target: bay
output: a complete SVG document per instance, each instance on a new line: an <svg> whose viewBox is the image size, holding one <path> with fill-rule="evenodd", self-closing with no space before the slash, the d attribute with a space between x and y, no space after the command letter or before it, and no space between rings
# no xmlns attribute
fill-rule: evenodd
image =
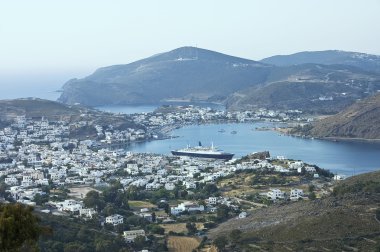
<svg viewBox="0 0 380 252"><path fill-rule="evenodd" d="M203 102L205 103L183 102L162 102L158 104L151 104L129 105L109 105L99 106L95 107L96 109L107 112L117 113L124 114L145 113L153 112L155 109L161 106L168 105L183 106L190 105L202 107L208 107L219 110L224 110L224 106L222 105L217 104L213 103L209 103Z"/></svg>
<svg viewBox="0 0 380 252"><path fill-rule="evenodd" d="M235 157L240 157L253 152L268 150L272 156L284 155L288 158L300 160L310 164L315 164L322 168L326 168L335 173L351 176L357 174L378 170L380 169L380 143L360 142L335 142L323 140L298 138L289 136L281 135L277 132L256 130L256 127L269 126L265 123L245 123L243 124L221 124L199 125L187 126L173 131L171 135L179 137L169 139L153 141L141 143L135 143L128 147L128 150L135 152L141 152L165 154L169 155L171 150L183 148L189 145L197 145L199 140L206 146L212 143L227 152L235 153ZM225 129L224 133L217 132L221 129ZM236 134L231 134L232 131L236 131Z"/></svg>

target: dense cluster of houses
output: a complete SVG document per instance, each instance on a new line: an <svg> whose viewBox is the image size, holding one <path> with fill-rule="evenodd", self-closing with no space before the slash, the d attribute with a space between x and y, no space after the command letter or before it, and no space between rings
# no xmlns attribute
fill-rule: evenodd
<svg viewBox="0 0 380 252"><path fill-rule="evenodd" d="M223 111L217 110L207 107L199 107L190 105L188 106L182 106L170 107L170 109L164 109L149 113L140 113L132 115L132 120L146 126L150 131L155 132L158 128L160 132L166 132L179 125L192 124L202 122L248 122L261 120L265 120L275 122L286 122L290 121L305 122L309 122L313 119L302 115L302 111L298 110L292 110L282 111L270 110L262 108L252 111Z"/></svg>
<svg viewBox="0 0 380 252"><path fill-rule="evenodd" d="M290 115L300 116L301 111L291 111L287 114L266 110L259 110L255 112L228 112L216 111L209 108L201 108L189 106L167 113L144 113L132 115L134 121L147 126L146 130L138 129L115 130L111 125L107 126L94 125L97 133L96 139L80 140L69 138L71 129L85 126L89 123L85 121L69 124L65 121L50 122L43 118L39 120L28 119L24 116L18 116L10 126L0 130L0 176L9 187L8 191L13 199L24 204L34 205L37 195L42 196L46 194L42 186L51 186L65 188L78 185L99 186L107 186L110 180L119 180L125 189L133 185L143 190L157 190L163 188L171 192L180 186L190 191L196 189L200 183L214 183L218 178L227 176L239 170L266 169L282 173L289 172L308 172L318 176L314 167L310 167L299 161L288 161L286 166L274 165L268 160L251 160L242 162L193 159L142 153L136 154L121 149L115 150L108 148L102 148L102 144L111 144L115 143L142 140L153 135L154 130L162 129L170 125L197 121L230 120L245 121L263 118L280 118L284 120L290 119ZM239 209L238 202L230 198L216 197L209 197L204 205L188 201L179 204L170 208L170 213L175 216L188 212L215 212L219 204L224 204L231 208ZM81 199L75 198L69 198L62 201L50 199L48 204L58 212L67 212L85 218L91 218L97 213L96 209L86 208ZM112 225L118 225L123 223L124 219L122 215L112 215L105 218L105 223ZM144 230L124 231L125 240L131 241L139 235L145 236ZM285 194L276 188L267 193L267 197L271 199L281 199ZM303 196L303 191L295 188L290 191L290 199L297 199ZM140 213L144 218L151 219L151 213ZM241 218L245 218L246 214L242 213ZM117 175L121 170L124 175Z"/></svg>

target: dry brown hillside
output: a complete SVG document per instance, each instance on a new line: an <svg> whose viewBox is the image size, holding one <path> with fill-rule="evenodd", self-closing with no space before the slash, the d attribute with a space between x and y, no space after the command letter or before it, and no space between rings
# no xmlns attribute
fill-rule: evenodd
<svg viewBox="0 0 380 252"><path fill-rule="evenodd" d="M336 115L323 119L314 123L307 134L315 137L330 138L352 138L375 139L380 139L380 93L367 99L359 101L349 107Z"/></svg>
<svg viewBox="0 0 380 252"><path fill-rule="evenodd" d="M242 234L237 248L227 247L227 251L377 251L380 247L380 223L375 217L380 208L380 172L374 172L350 178L336 186L333 195L312 201L301 201L294 203L279 205L274 205L252 212L246 219L232 219L209 231L208 236L212 239L222 235L229 237L232 230L237 229L241 230Z"/></svg>

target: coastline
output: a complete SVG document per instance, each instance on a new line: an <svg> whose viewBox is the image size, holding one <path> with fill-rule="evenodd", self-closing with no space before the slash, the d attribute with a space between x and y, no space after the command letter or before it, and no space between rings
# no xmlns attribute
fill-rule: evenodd
<svg viewBox="0 0 380 252"><path fill-rule="evenodd" d="M309 135L301 135L288 133L290 132L292 128L291 127L287 128L279 128L273 127L272 130L288 136L303 138L312 139L324 140L327 141L338 142L342 141L343 142L356 142L375 143L380 143L380 139L376 139L358 138L338 137L330 136L332 137L321 137Z"/></svg>

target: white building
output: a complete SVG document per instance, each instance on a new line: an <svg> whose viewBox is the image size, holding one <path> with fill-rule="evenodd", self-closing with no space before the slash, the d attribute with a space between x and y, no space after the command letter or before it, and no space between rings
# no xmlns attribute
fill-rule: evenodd
<svg viewBox="0 0 380 252"><path fill-rule="evenodd" d="M124 231L123 233L123 237L124 237L126 242L130 243L134 241L135 238L139 236L144 236L145 238L145 231L141 229L142 230L138 230Z"/></svg>
<svg viewBox="0 0 380 252"><path fill-rule="evenodd" d="M183 184L185 184L186 189L196 189L196 183L192 182L187 182L187 181Z"/></svg>
<svg viewBox="0 0 380 252"><path fill-rule="evenodd" d="M340 181L338 180L343 180L347 177L345 175L341 175L337 174L338 175L334 175L334 180Z"/></svg>
<svg viewBox="0 0 380 252"><path fill-rule="evenodd" d="M217 202L218 198L216 197L208 197L210 198L206 199L206 202L209 204L213 205L217 204Z"/></svg>
<svg viewBox="0 0 380 252"><path fill-rule="evenodd" d="M283 199L284 197L284 192L280 191L282 190L276 189L272 189L267 193L267 197L272 200L279 199Z"/></svg>
<svg viewBox="0 0 380 252"><path fill-rule="evenodd" d="M66 200L63 202L57 203L57 207L59 211L63 211L76 212L82 209L82 204L80 202L73 200Z"/></svg>
<svg viewBox="0 0 380 252"><path fill-rule="evenodd" d="M175 188L175 184L171 182L169 182L165 184L165 189L168 190L174 190Z"/></svg>
<svg viewBox="0 0 380 252"><path fill-rule="evenodd" d="M116 214L106 217L106 222L107 224L111 224L115 226L116 225L123 224L123 216Z"/></svg>
<svg viewBox="0 0 380 252"><path fill-rule="evenodd" d="M195 203L191 202L187 201L189 202L185 202L181 203L176 207L171 207L171 214L176 215L177 215L185 211L192 212L197 211L201 211L202 213L205 209L203 205L199 205Z"/></svg>
<svg viewBox="0 0 380 252"><path fill-rule="evenodd" d="M247 216L247 212L241 212L238 217L240 219L246 218Z"/></svg>
<svg viewBox="0 0 380 252"><path fill-rule="evenodd" d="M83 208L79 210L79 213L82 218L83 216L88 218L92 218L93 215L97 213L96 212L95 209L91 208Z"/></svg>
<svg viewBox="0 0 380 252"><path fill-rule="evenodd" d="M16 177L12 176L13 177L9 177L5 178L5 183L8 185L18 185L18 181Z"/></svg>
<svg viewBox="0 0 380 252"><path fill-rule="evenodd" d="M298 200L298 199L303 197L304 195L304 193L302 189L291 189L290 195L290 199L293 200Z"/></svg>
<svg viewBox="0 0 380 252"><path fill-rule="evenodd" d="M315 173L316 171L315 167L310 166L306 166L305 169L306 173L307 172Z"/></svg>

